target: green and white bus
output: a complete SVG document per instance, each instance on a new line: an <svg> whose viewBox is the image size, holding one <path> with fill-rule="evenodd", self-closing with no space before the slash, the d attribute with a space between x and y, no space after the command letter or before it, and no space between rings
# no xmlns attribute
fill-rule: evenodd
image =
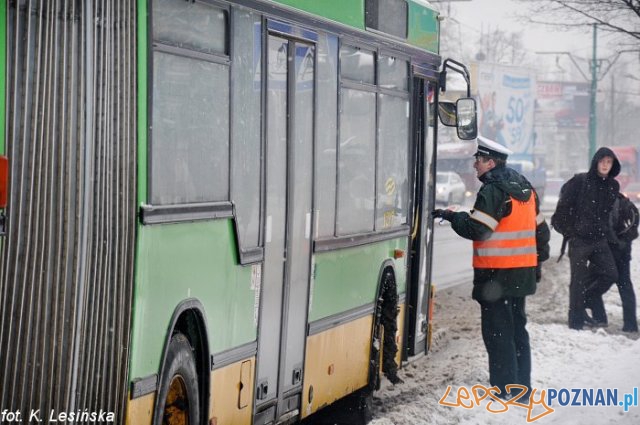
<svg viewBox="0 0 640 425"><path fill-rule="evenodd" d="M353 404L356 414L366 418L368 401L385 373L390 380L403 362L427 352L430 332L432 222L428 215L433 203L437 126L435 104L466 139L475 137L475 103L466 97L453 106L438 101L448 67L469 77L462 65L440 60L438 13L422 0L7 0L0 3L0 210L0 413L27 421L137 424L277 424L301 421L337 401Z"/></svg>

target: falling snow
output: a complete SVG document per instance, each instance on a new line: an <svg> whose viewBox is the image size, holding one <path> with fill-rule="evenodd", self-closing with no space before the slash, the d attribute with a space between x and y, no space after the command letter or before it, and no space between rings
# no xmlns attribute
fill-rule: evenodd
<svg viewBox="0 0 640 425"><path fill-rule="evenodd" d="M405 365L400 374L404 384L394 386L386 380L374 399L374 419L369 425L414 425L487 424L527 424L527 409L512 406L504 413L495 414L487 411L488 399L470 409L440 405L439 401L451 385L451 393L445 401L455 401L455 392L461 387L469 388L478 384L489 387L487 355L481 338L479 305L470 297L471 287L459 286L438 293L435 314L435 328L432 350L427 356ZM569 260L565 256L561 262L557 262L557 246L552 252L552 258L544 264L543 277L536 294L527 298L528 326L532 350L532 386L538 390L586 388L618 389L618 398L640 386L640 334L622 332L622 310L616 285L604 296L609 320L608 328L588 329L580 331L567 329L569 273ZM553 405L553 412L531 423L572 425L640 424L640 406L632 407L625 413L621 406L604 406L586 407ZM634 243L631 272L637 296L640 282L640 244L637 239ZM532 413L532 417L543 412L543 408L539 406Z"/></svg>

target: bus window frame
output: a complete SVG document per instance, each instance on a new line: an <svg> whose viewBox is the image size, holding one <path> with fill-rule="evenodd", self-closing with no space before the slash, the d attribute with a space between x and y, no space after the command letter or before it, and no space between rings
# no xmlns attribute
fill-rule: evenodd
<svg viewBox="0 0 640 425"><path fill-rule="evenodd" d="M157 224L196 220L227 218L228 211L221 213L221 205L231 204L230 193L231 153L231 99L232 71L230 51L231 46L232 8L230 4L215 0L194 0L194 2L205 4L220 9L226 13L226 25L225 30L226 36L225 53L207 53L162 42L155 39L153 34L154 0L148 0L148 27L149 47L147 51L148 74L147 85L147 103L148 107L147 128L147 172L145 178L147 182L146 204L141 206L140 216L143 224ZM153 204L151 200L154 186L153 177L153 153L154 149L153 126L153 116L155 108L153 97L153 87L155 79L154 70L154 56L155 52L173 55L196 60L200 60L226 66L229 77L229 98L227 99L229 106L228 134L229 136L227 158L227 165L229 173L226 183L226 199L218 201L196 202L182 202L166 204Z"/></svg>
<svg viewBox="0 0 640 425"><path fill-rule="evenodd" d="M341 240L345 239L345 246L350 245L346 239L353 239L353 235L358 235L358 244L366 243L361 240L363 235L370 235L372 241L378 239L376 235L383 234L392 234L399 233L404 234L404 227L408 229L411 217L410 211L412 207L410 192L408 193L406 206L407 214L405 223L387 228L378 228L376 221L378 213L378 167L380 112L380 94L402 98L409 102L409 119L407 145L407 180L409 188L414 183L411 175L412 147L411 136L413 129L411 118L414 112L411 100L411 94L413 90L412 76L413 62L411 56L399 51L395 51L384 47L377 47L354 38L343 36L338 39L338 105L336 155L336 198L334 232L333 238L324 237L319 239L319 243L314 245L325 251L331 244L329 240L333 240L333 246L343 246ZM341 123L342 114L340 110L343 88L375 93L375 123L374 146L375 156L373 225L371 230L364 232L354 232L340 233L338 223L340 207L339 192L340 171L339 166L340 157ZM343 45L372 52L374 56L374 84L358 81L343 77L342 72L342 62L340 58L340 52ZM407 62L407 91L397 89L380 87L380 70L379 66L380 56L395 58Z"/></svg>

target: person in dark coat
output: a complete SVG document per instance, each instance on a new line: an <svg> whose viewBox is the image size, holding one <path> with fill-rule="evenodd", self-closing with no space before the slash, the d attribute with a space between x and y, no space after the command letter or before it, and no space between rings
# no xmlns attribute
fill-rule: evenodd
<svg viewBox="0 0 640 425"><path fill-rule="evenodd" d="M509 398L505 387L510 384L519 384L529 389L523 398L528 399L531 386L531 360L529 336L526 327L525 297L535 293L537 283L540 279L540 263L549 257L549 229L539 209L539 200L530 183L516 171L506 166L506 160L510 151L497 143L478 136L478 149L474 166L481 184L472 212L455 212L448 210L434 210L432 215L450 221L453 229L458 235L473 241L474 247L473 261L474 273L472 297L480 304L482 333L489 360L490 384L499 388L501 397Z"/></svg>
<svg viewBox="0 0 640 425"><path fill-rule="evenodd" d="M611 230L608 237L609 246L613 255L618 273L618 279L616 283L621 301L623 313L623 332L638 332L636 309L636 299L630 272L630 268L632 241L638 237L639 213L634 204L623 194L619 193L610 216ZM608 320L602 296L612 287L609 280L602 282L596 278L587 284L585 295L585 307L592 310L592 319L595 324L608 325ZM597 277L596 272L593 277Z"/></svg>
<svg viewBox="0 0 640 425"><path fill-rule="evenodd" d="M585 324L590 325L595 323L585 312L585 296L586 286L595 278L603 284L611 286L619 278L615 260L609 247L607 236L610 231L609 216L619 192L619 184L614 178L620 173L620 164L612 149L604 147L598 150L592 159L589 171L575 175L563 185L555 212L552 218L552 226L569 240L569 254L571 271L568 322L569 329L581 330Z"/></svg>

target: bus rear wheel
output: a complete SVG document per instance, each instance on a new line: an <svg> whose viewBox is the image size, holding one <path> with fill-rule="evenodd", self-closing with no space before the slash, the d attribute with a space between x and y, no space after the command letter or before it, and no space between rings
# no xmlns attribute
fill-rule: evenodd
<svg viewBox="0 0 640 425"><path fill-rule="evenodd" d="M199 411L198 382L193 350L187 338L183 334L179 333L172 337L167 352L164 369L161 377L155 413L155 425L196 425L200 423Z"/></svg>

